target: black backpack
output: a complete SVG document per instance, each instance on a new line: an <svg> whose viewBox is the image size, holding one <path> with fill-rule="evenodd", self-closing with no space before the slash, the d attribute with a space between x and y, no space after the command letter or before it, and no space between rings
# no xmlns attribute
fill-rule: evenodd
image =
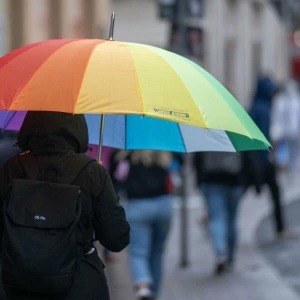
<svg viewBox="0 0 300 300"><path fill-rule="evenodd" d="M78 264L83 256L86 243L80 220L82 208L80 187L72 184L81 172L93 159L83 155L76 155L64 170L56 169L58 177L54 180L45 180L39 171L34 156L30 153L20 154L20 161L26 175L27 179L14 179L4 202L4 228L2 244L3 258L2 262L3 282L4 286L33 293L50 294L67 292L73 284Z"/></svg>
<svg viewBox="0 0 300 300"><path fill-rule="evenodd" d="M223 152L206 152L202 154L203 156L203 162L201 167L201 171L205 173L226 173L230 175L239 175L243 168L243 162L242 155L238 154L239 153Z"/></svg>

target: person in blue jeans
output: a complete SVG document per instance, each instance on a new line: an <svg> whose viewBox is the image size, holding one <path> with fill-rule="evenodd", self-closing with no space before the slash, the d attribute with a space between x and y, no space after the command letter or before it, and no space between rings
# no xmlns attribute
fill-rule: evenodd
<svg viewBox="0 0 300 300"><path fill-rule="evenodd" d="M259 184L260 180L259 175L256 170L258 170L252 155L249 153L244 154L215 152L211 153L196 153L194 159L194 164L196 171L198 184L204 196L208 215L209 226L212 244L216 259L215 274L220 275L231 269L235 260L236 252L236 247L238 238L237 221L238 210L240 201L246 189L254 179L256 184L257 192L259 192Z"/></svg>
<svg viewBox="0 0 300 300"><path fill-rule="evenodd" d="M131 228L131 242L129 246L129 260L132 277L137 290L137 296L141 299L153 299L158 294L162 277L163 257L166 240L171 227L172 211L171 195L163 195L151 198L141 198L129 201L126 206L126 211Z"/></svg>
<svg viewBox="0 0 300 300"><path fill-rule="evenodd" d="M243 186L240 185L234 186L223 184L219 184L203 183L201 187L206 203L207 210L209 214L209 223L214 252L216 253L217 261L216 274L222 273L222 272L227 262L227 267L232 265L234 260L237 241L237 214L240 200L245 190Z"/></svg>
<svg viewBox="0 0 300 300"><path fill-rule="evenodd" d="M129 170L128 175L123 185L127 198L127 202L125 208L128 221L131 227L131 242L129 246L129 265L138 300L151 300L157 297L161 285L163 274L163 259L166 242L171 227L172 215L172 185L169 172L172 160L172 154L165 152L143 151L134 151L129 153L126 159L129 164Z"/></svg>

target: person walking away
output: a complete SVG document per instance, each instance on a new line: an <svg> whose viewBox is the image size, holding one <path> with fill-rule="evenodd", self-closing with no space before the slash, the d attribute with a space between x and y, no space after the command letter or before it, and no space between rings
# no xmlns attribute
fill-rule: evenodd
<svg viewBox="0 0 300 300"><path fill-rule="evenodd" d="M271 139L274 143L276 151L275 152L276 164L282 167L288 166L291 180L293 178L298 165L299 147L300 125L300 89L296 80L291 79L282 90L275 96L273 110L272 108L271 123Z"/></svg>
<svg viewBox="0 0 300 300"><path fill-rule="evenodd" d="M171 227L172 211L171 181L168 168L171 165L172 155L166 152L142 151L134 151L129 153L126 159L129 164L129 171L123 186L125 190L127 198L127 202L125 206L126 213L131 227L131 243L129 247L129 265L135 288L137 299L142 300L146 300L155 299L158 295L160 288L163 275L163 257L165 249L166 240Z"/></svg>
<svg viewBox="0 0 300 300"><path fill-rule="evenodd" d="M265 136L270 142L271 115L272 113L272 103L278 90L274 81L269 76L263 76L257 79L257 84L252 106L249 113L253 120ZM269 152L265 151L255 151L258 164L260 168L260 172L262 175L262 183L268 186L271 193L271 198L273 206L273 216L275 228L275 232L279 238L287 234L283 213L280 187L277 181L276 167Z"/></svg>
<svg viewBox="0 0 300 300"><path fill-rule="evenodd" d="M109 251L118 252L125 248L129 243L130 228L123 209L113 188L110 177L102 165L84 154L87 150L88 140L87 124L83 115L79 115L51 112L28 112L18 136L18 144L23 153L9 159L0 170L0 200L1 204L0 225L3 281L8 300L81 300L85 299L110 300L109 293L103 265L93 244L93 234Z"/></svg>
<svg viewBox="0 0 300 300"><path fill-rule="evenodd" d="M211 239L216 261L214 273L220 275L231 269L235 261L238 236L237 223L237 217L240 200L246 189L249 184L249 178L256 176L255 169L251 159L250 153L245 154L214 152L199 153L194 154L194 164L198 185L203 194L206 205L206 209L208 214L208 223ZM260 188L257 184L257 190Z"/></svg>

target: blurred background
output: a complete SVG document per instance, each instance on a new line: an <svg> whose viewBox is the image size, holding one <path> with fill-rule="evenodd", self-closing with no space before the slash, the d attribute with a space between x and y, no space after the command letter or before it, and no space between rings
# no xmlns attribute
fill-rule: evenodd
<svg viewBox="0 0 300 300"><path fill-rule="evenodd" d="M272 95L272 105L268 106L266 117L270 120L264 133L271 139L274 149L269 153L268 162L274 169L261 166L261 172L265 177L258 192L251 188L244 193L239 212L239 252L233 273L228 271L224 276L215 276L213 269L216 262L209 242L211 238L210 225L211 212L205 203L203 194L196 177L193 155L181 158L182 166L171 170L174 185L179 187L174 194L173 222L164 256L164 276L161 288L161 300L187 299L292 300L300 299L300 193L298 160L299 152L300 115L300 0L0 0L0 55L29 43L52 38L108 38L111 13L116 12L115 33L113 37L117 40L149 44L176 52L189 58L207 70L231 91L247 111L257 111L254 104L259 96L257 81L262 78L269 78L276 86L276 95ZM131 300L135 297L125 252L106 261L112 300ZM4 160L4 152L15 151L7 148L7 143L12 146L15 134L0 133L0 150Z"/></svg>

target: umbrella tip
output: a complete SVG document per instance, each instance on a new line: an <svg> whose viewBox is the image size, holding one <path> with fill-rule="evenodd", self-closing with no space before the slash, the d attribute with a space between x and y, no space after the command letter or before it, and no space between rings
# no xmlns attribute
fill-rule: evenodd
<svg viewBox="0 0 300 300"><path fill-rule="evenodd" d="M113 40L114 30L115 17L115 13L114 11L111 15L111 21L109 35L109 40L113 41L111 40Z"/></svg>

